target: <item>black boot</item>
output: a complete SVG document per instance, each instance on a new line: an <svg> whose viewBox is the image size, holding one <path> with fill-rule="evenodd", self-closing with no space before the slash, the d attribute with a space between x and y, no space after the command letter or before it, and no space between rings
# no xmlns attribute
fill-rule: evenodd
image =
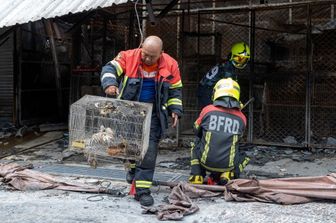
<svg viewBox="0 0 336 223"><path fill-rule="evenodd" d="M233 175L231 172L223 172L225 173L221 173L218 183L218 185L226 185L230 180Z"/></svg>
<svg viewBox="0 0 336 223"><path fill-rule="evenodd" d="M139 195L135 195L135 199L139 201L142 206L150 206L154 204L154 200L150 193L146 193Z"/></svg>
<svg viewBox="0 0 336 223"><path fill-rule="evenodd" d="M226 178L220 178L220 179L217 184L220 185L224 186L225 185L229 182L228 181Z"/></svg>

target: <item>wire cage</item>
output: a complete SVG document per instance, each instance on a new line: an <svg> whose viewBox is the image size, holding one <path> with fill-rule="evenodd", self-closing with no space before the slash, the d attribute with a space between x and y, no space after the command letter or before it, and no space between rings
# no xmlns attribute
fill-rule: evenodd
<svg viewBox="0 0 336 223"><path fill-rule="evenodd" d="M141 161L143 159L148 147L150 124L152 109L152 105L147 103L143 103L104 97L96 96L86 95L71 105L70 109L69 132L69 143L70 149L82 150L87 157L90 164L95 166L96 161L100 158L105 159L110 157Z"/></svg>

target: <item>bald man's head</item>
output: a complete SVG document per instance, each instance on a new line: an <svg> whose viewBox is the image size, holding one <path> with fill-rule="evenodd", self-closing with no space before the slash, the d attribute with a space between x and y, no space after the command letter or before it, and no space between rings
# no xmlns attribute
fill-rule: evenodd
<svg viewBox="0 0 336 223"><path fill-rule="evenodd" d="M142 45L142 61L147 65L152 65L156 63L160 57L162 52L163 43L161 39L157 36L148 36L144 41Z"/></svg>

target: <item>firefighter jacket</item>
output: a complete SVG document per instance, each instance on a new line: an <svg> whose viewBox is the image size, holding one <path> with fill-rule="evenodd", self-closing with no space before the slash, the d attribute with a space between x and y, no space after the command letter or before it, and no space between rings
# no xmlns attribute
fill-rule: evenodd
<svg viewBox="0 0 336 223"><path fill-rule="evenodd" d="M215 66L203 77L198 86L197 97L198 95L198 101L200 108L201 109L208 105L212 103L211 97L213 90L213 88L217 82L218 81L223 78L227 78L231 77L233 80L237 80L237 76L235 72L236 68L233 65L231 61L228 61L222 64L218 64Z"/></svg>
<svg viewBox="0 0 336 223"><path fill-rule="evenodd" d="M119 94L118 98L126 100L138 101L140 96L143 80L141 73L142 66L141 55L141 49L131 49L133 50L122 51L111 61L104 66L101 73L101 83L104 90L109 86L118 86L120 94ZM172 112L176 113L179 117L182 115L182 85L178 63L171 57L168 54L162 53L158 61L158 74L155 78L155 103L154 105L155 111L159 118L162 130L168 129L168 117Z"/></svg>
<svg viewBox="0 0 336 223"><path fill-rule="evenodd" d="M225 108L220 106L208 105L201 112L194 124L194 130L198 140L195 146L195 152L198 159L194 162L198 162L208 170L216 172L225 172L234 169L234 165L238 165L237 161L239 154L238 143L240 136L242 136L246 126L246 118L242 112L238 109Z"/></svg>
<svg viewBox="0 0 336 223"><path fill-rule="evenodd" d="M223 78L227 78L231 77L233 80L237 80L237 76L235 72L235 68L232 63L231 61L226 61L226 62L222 64L218 64L215 66L209 71L207 73L202 79L200 82L200 85L203 86L207 86L213 88L217 81Z"/></svg>

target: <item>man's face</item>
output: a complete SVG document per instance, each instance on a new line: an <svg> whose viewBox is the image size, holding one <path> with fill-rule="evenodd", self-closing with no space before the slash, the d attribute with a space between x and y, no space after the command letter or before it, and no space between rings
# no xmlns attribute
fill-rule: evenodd
<svg viewBox="0 0 336 223"><path fill-rule="evenodd" d="M142 49L141 58L143 63L144 63L149 66L153 65L153 64L157 63L158 59L159 59L161 54L161 50L155 49L156 48L146 47L144 46Z"/></svg>
<svg viewBox="0 0 336 223"><path fill-rule="evenodd" d="M246 67L248 60L249 62L249 57L242 55L235 55L231 58L233 59L231 60L233 64L236 68L241 69L245 68L245 65Z"/></svg>

